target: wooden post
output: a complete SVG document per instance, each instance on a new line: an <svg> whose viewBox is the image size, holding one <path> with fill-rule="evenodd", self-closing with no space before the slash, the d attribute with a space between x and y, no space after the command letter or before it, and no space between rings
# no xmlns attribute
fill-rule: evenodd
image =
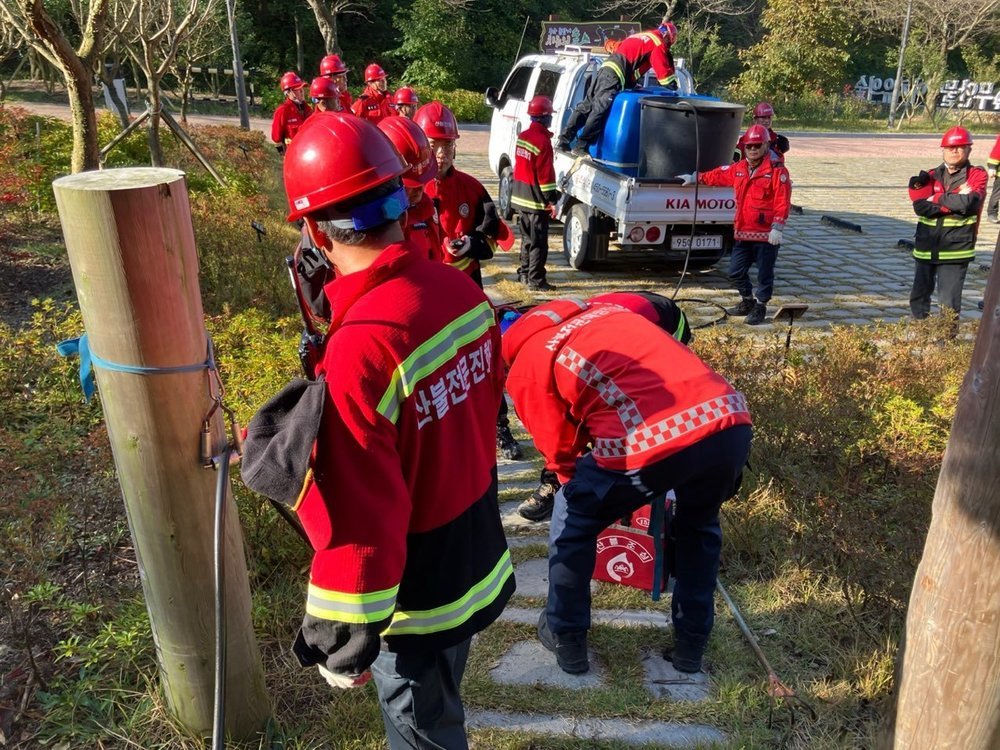
<svg viewBox="0 0 1000 750"><path fill-rule="evenodd" d="M173 374L135 375L96 367L97 383L134 543L167 703L182 726L195 733L210 734L213 723L214 648L213 565L213 512L216 472L200 467L198 438L210 404L207 370ZM57 179L53 185L79 302L92 353L115 364L167 368L204 362L207 344L198 276L198 263L184 173L173 169L133 168L81 173ZM260 654L252 629L249 585L239 521L230 495L226 521L225 551L228 672L226 729L233 738L246 739L263 728L270 714ZM226 440L220 413L211 422L214 449L218 453Z"/></svg>
<svg viewBox="0 0 1000 750"><path fill-rule="evenodd" d="M958 748L965 750L993 750L1000 747L1000 479L1000 283L995 265L986 290L986 303L969 370L962 387L932 507L932 518L921 562L916 573L907 615L904 650L900 660L894 733L884 744L907 750Z"/></svg>

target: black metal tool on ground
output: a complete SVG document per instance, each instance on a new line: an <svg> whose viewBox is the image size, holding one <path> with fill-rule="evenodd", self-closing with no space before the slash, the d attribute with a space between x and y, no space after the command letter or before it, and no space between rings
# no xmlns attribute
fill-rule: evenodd
<svg viewBox="0 0 1000 750"><path fill-rule="evenodd" d="M789 303L780 307L773 315L772 320L776 322L782 320L788 319L788 328L786 336L784 351L784 357L787 362L790 345L793 323L799 318L808 310L808 305L803 303Z"/></svg>

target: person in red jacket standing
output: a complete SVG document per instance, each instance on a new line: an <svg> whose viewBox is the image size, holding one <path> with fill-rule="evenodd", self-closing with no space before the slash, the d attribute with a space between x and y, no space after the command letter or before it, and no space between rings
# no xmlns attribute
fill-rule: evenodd
<svg viewBox="0 0 1000 750"><path fill-rule="evenodd" d="M406 118L412 120L418 107L420 106L420 101L415 91L411 87L405 86L398 89L393 96L392 104L397 114Z"/></svg>
<svg viewBox="0 0 1000 750"><path fill-rule="evenodd" d="M553 108L551 99L545 96L536 96L528 103L527 112L531 120L530 126L519 134L516 144L511 203L518 211L521 236L520 264L517 279L532 291L551 291L556 288L547 281L545 265L548 253L548 241L549 219L559 195L553 163L552 133L548 129L552 122Z"/></svg>
<svg viewBox="0 0 1000 750"><path fill-rule="evenodd" d="M362 93L352 105L352 112L356 115L376 123L382 119L396 114L388 93L387 75L380 65L373 63L366 67L365 72L366 87Z"/></svg>
<svg viewBox="0 0 1000 750"><path fill-rule="evenodd" d="M568 151L576 138L576 152L584 156L588 146L600 137L613 101L619 92L633 88L651 67L660 85L677 89L677 79L673 60L670 50L677 37L677 27L665 18L656 29L641 32L627 37L601 65L589 86L583 100L575 107L559 138L558 147Z"/></svg>
<svg viewBox="0 0 1000 750"><path fill-rule="evenodd" d="M451 110L439 101L432 101L417 110L413 120L427 136L438 167L438 175L426 187L427 193L436 204L439 215L444 262L466 272L482 289L483 283L479 261L492 258L497 238L503 226L494 202L484 187L476 178L455 168L456 142L459 137L457 121ZM510 432L506 401L502 400L496 424L496 447L504 458L515 460L523 456L520 445Z"/></svg>
<svg viewBox="0 0 1000 750"><path fill-rule="evenodd" d="M753 124L760 125L767 129L769 137L769 145L773 156L783 159L785 153L789 152L790 146L788 138L775 132L771 127L774 115L774 110L771 104L767 102L759 102L753 109ZM738 161L746 157L746 152L744 147L743 136L740 136L735 151L733 161Z"/></svg>
<svg viewBox="0 0 1000 750"><path fill-rule="evenodd" d="M407 196L408 208L401 221L406 239L425 257L431 260L443 261L441 236L437 211L433 201L426 193L425 187L437 174L438 168L427 139L420 127L405 117L394 117L381 120L378 124L379 129L386 134L410 168L401 178Z"/></svg>
<svg viewBox="0 0 1000 750"><path fill-rule="evenodd" d="M769 153L769 132L761 125L751 125L742 138L748 157L730 165L724 165L708 172L680 175L684 184L702 183L708 185L733 187L736 204L734 231L735 242L730 261L729 278L741 296L740 303L726 311L729 315L744 316L747 325L758 325L765 320L766 306L773 293L774 267L791 206L791 182L789 174L780 159ZM755 299L749 275L750 266L757 263L758 285Z"/></svg>
<svg viewBox="0 0 1000 750"><path fill-rule="evenodd" d="M333 111L340 111L340 93L339 89L332 79L324 77L317 77L311 82L309 92L310 98L316 108L316 112Z"/></svg>
<svg viewBox="0 0 1000 750"><path fill-rule="evenodd" d="M271 139L276 145L279 154L283 154L287 145L294 137L298 130L312 111L311 107L305 102L304 82L295 72L287 72L280 78L280 86L286 98L276 109L272 121Z"/></svg>
<svg viewBox="0 0 1000 750"><path fill-rule="evenodd" d="M408 169L386 136L372 124L345 112L317 114L290 144L283 168L291 220L304 219L316 244L338 275L324 287L333 312L318 369L326 393L312 463L313 479L294 506L313 549L306 612L293 649L303 666L315 665L331 686L349 689L374 677L390 748L467 747L460 687L472 636L496 620L514 590L513 568L498 513L496 460L489 434L503 390L498 327L490 301L463 273L420 257L406 242L397 219L407 207L399 177Z"/></svg>
<svg viewBox="0 0 1000 750"><path fill-rule="evenodd" d="M346 75L349 70L343 62L339 55L333 54L325 56L321 61L320 66L320 76L331 79L337 85L339 92L340 109L343 111L350 111L352 104L352 98L348 88L347 77Z"/></svg>
<svg viewBox="0 0 1000 750"><path fill-rule="evenodd" d="M503 335L503 357L508 367L506 386L516 410L544 458L546 468L555 472L563 487L556 497L550 529L548 600L537 625L539 638L564 671L574 675L588 671L587 632L590 626L590 582L596 559L596 536L610 524L650 502L661 502L668 490L675 490L676 584L671 601L675 640L671 658L678 671L698 672L713 624L714 594L721 546L720 505L738 491L751 440L751 419L744 397L661 327L620 304L561 299L540 305L513 322Z"/></svg>
<svg viewBox="0 0 1000 750"><path fill-rule="evenodd" d="M944 161L938 166L910 178L909 193L917 219L913 253L915 269L910 298L911 315L917 319L925 318L930 314L931 296L936 286L941 307L960 315L962 292L969 263L975 259L975 248L988 179L987 171L968 162L974 140L966 128L956 126L945 132L941 141Z"/></svg>

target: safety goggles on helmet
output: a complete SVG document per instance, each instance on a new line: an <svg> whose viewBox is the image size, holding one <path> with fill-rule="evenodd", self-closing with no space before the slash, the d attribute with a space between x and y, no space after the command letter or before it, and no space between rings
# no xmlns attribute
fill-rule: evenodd
<svg viewBox="0 0 1000 750"><path fill-rule="evenodd" d="M331 218L327 219L331 225L339 229L362 231L376 227L399 218L409 208L409 202L404 189L401 185L396 189L389 193L362 204L356 205L343 212L350 215L346 218Z"/></svg>

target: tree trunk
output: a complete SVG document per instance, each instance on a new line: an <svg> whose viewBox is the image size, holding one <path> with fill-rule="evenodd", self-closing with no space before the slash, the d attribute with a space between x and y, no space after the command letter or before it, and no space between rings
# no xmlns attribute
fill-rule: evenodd
<svg viewBox="0 0 1000 750"><path fill-rule="evenodd" d="M1000 746L1000 478L1000 273L994 265L986 292L985 308L970 365L960 395L932 507L932 518L921 562L916 573L908 610L900 681L897 688L894 747L916 750L950 747L966 750L992 750Z"/></svg>
<svg viewBox="0 0 1000 750"><path fill-rule="evenodd" d="M213 515L216 472L202 467L199 445L203 422L209 418L209 450L217 456L226 440L220 411L207 418L211 404L207 370L139 375L97 366L96 371L104 415L133 540L165 697L172 713L189 733L205 733L213 727L214 646ZM80 306L92 351L109 362L151 368L189 366L206 361L207 337L198 282L198 263L184 174L176 170L134 168L109 170L61 178L53 184ZM227 496L224 546L227 664L226 730L234 739L247 740L263 728L270 714L260 654L252 627L250 591L239 519L231 496Z"/></svg>
<svg viewBox="0 0 1000 750"><path fill-rule="evenodd" d="M68 98L71 110L73 139L73 147L71 161L71 173L77 173L83 171L98 169L100 164L95 105L93 97L93 91L89 76L80 64L80 70L64 70Z"/></svg>
<svg viewBox="0 0 1000 750"><path fill-rule="evenodd" d="M148 84L149 104L151 115L148 122L147 139L152 167L163 167L164 159L160 137L160 109L162 102L157 82L149 79Z"/></svg>
<svg viewBox="0 0 1000 750"><path fill-rule="evenodd" d="M330 11L323 0L306 0L313 11L317 24L319 30L324 41L325 48L327 54L341 54L338 42L338 35L336 19L336 15Z"/></svg>

